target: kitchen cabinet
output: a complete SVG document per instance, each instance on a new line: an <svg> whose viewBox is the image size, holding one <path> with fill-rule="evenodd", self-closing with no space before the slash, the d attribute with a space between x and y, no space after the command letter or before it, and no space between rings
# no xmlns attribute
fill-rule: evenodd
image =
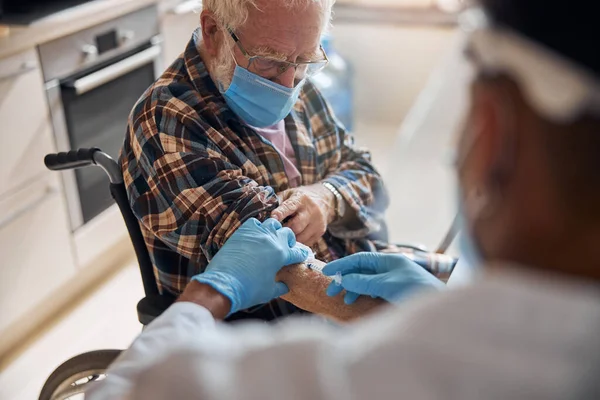
<svg viewBox="0 0 600 400"><path fill-rule="evenodd" d="M75 277L76 271L68 217L59 174L48 172L42 160L47 153L55 152L52 127L49 115L40 68L35 49L31 50L0 60L0 287L0 337L11 332L12 328L24 320L32 322L30 317L37 308L43 308L59 288Z"/></svg>
<svg viewBox="0 0 600 400"><path fill-rule="evenodd" d="M167 67L183 52L195 29L199 27L200 21L201 2L197 0L191 0L187 1L164 1L159 8L161 12L161 29L164 40L164 66Z"/></svg>
<svg viewBox="0 0 600 400"><path fill-rule="evenodd" d="M0 60L0 197L15 190L35 178L48 173L43 163L43 157L48 152L53 151L52 129L45 97L43 82L35 50L31 50L21 54Z"/></svg>
<svg viewBox="0 0 600 400"><path fill-rule="evenodd" d="M22 318L37 307L43 307L46 300L50 299L53 293L75 276L76 270L73 256L65 204L60 187L60 182L57 175L47 175L46 177L32 182L0 200L0 338L9 326Z"/></svg>

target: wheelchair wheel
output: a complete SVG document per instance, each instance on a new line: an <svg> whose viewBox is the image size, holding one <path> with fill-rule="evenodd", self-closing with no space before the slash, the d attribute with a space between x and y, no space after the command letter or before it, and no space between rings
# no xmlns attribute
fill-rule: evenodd
<svg viewBox="0 0 600 400"><path fill-rule="evenodd" d="M59 366L50 376L45 383L40 393L39 400L65 400L83 394L88 387L90 383L104 379L106 371L110 365L120 354L122 350L98 350L81 354L68 360Z"/></svg>

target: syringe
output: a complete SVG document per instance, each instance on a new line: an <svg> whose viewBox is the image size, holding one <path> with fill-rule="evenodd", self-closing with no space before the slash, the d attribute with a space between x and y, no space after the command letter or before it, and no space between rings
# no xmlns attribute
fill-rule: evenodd
<svg viewBox="0 0 600 400"><path fill-rule="evenodd" d="M334 277L333 276L333 280L337 285L341 286L342 282L342 275L341 271L337 271Z"/></svg>

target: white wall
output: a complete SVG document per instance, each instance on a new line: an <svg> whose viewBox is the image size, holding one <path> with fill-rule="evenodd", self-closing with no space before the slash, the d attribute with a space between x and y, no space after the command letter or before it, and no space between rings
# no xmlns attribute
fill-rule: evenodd
<svg viewBox="0 0 600 400"><path fill-rule="evenodd" d="M464 83L463 73L448 60L458 39L456 31L450 28L428 27L409 27L339 24L333 30L334 44L340 53L352 62L355 69L355 111L357 115L355 137L357 143L370 149L377 167L382 174L391 197L391 203L387 215L391 238L396 241L420 242L433 249L437 246L450 226L455 210L452 171L444 162L455 123L456 108L464 102L464 95L457 86ZM420 97L418 109L412 109L417 99L428 84L427 95ZM439 79L447 83L439 90ZM411 110L410 122L406 117ZM430 80L435 72L437 79Z"/></svg>
<svg viewBox="0 0 600 400"><path fill-rule="evenodd" d="M335 48L348 60L352 63L355 71L355 108L359 125L365 123L398 127L421 91L435 66L443 59L455 35L455 30L448 27L432 27L346 24L334 22L333 35Z"/></svg>

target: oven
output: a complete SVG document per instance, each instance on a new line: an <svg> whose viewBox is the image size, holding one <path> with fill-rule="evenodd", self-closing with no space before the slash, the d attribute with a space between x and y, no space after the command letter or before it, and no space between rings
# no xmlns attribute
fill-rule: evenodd
<svg viewBox="0 0 600 400"><path fill-rule="evenodd" d="M97 146L114 158L118 158L125 137L128 116L137 100L162 72L162 53L157 8L152 6L40 46L39 51L58 151ZM73 233L91 223L115 206L108 190L108 181L103 171L96 168L85 168L80 170L66 171L62 174Z"/></svg>

